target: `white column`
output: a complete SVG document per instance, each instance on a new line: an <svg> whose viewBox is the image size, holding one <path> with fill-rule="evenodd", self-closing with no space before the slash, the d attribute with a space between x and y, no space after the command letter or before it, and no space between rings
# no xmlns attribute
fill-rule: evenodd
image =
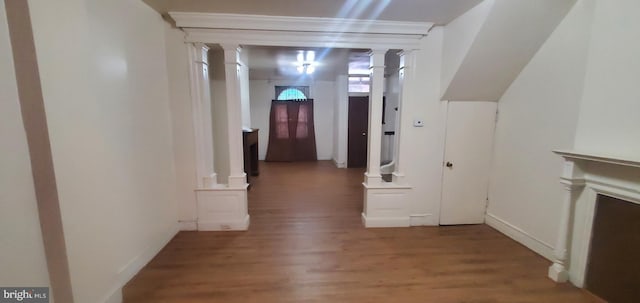
<svg viewBox="0 0 640 303"><path fill-rule="evenodd" d="M370 51L370 84L369 107L369 122L368 145L368 156L367 171L365 174L365 184L370 185L378 185L382 184L382 180L380 172L381 156L382 120L382 109L384 85L384 68L386 49L376 49Z"/></svg>
<svg viewBox="0 0 640 303"><path fill-rule="evenodd" d="M554 257L553 264L549 267L548 274L549 278L556 282L565 282L569 279L567 259L568 259L568 246L570 234L570 221L574 200L574 194L576 189L584 186L584 180L582 177L582 172L576 164L572 161L567 160L564 164L563 175L560 182L564 185L565 191L560 211L560 223L554 251Z"/></svg>
<svg viewBox="0 0 640 303"><path fill-rule="evenodd" d="M240 55L242 48L238 45L233 44L229 45L221 45L224 51L226 92L228 131L229 165L229 170L228 187L233 188L247 188L246 175L243 168L242 121L242 115L240 66L241 62Z"/></svg>
<svg viewBox="0 0 640 303"><path fill-rule="evenodd" d="M399 74L399 89L398 112L396 122L394 149L394 170L392 174L392 182L398 184L405 184L404 166L406 165L402 160L407 158L405 155L411 147L402 134L403 118L409 116L404 106L408 101L410 96L409 91L412 87L415 73L413 68L415 61L415 51L409 50L405 50L398 53L400 57Z"/></svg>
<svg viewBox="0 0 640 303"><path fill-rule="evenodd" d="M196 148L196 171L198 183L198 188L213 188L217 183L217 179L214 167L212 126L208 63L208 48L205 44L199 43L188 44L188 48L190 75L190 84L194 131Z"/></svg>

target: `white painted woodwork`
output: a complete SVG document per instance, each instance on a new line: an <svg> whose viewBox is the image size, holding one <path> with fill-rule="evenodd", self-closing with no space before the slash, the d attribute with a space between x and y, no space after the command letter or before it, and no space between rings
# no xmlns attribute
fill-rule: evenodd
<svg viewBox="0 0 640 303"><path fill-rule="evenodd" d="M201 190L197 191L198 209L198 230L203 231L247 230L249 226L250 218L248 214L247 203L247 193L245 188L219 188L217 189Z"/></svg>
<svg viewBox="0 0 640 303"><path fill-rule="evenodd" d="M406 107L402 105L413 101L411 91L414 89L412 81L415 77L412 66L415 66L416 55L415 51L409 50L399 52L400 60L399 73L399 84L398 109L397 114L394 141L394 157L393 162L394 166L394 170L392 174L392 181L397 184L405 184L404 166L407 158L406 151L411 148L411 143L405 134L403 134L401 124L403 117L408 118L412 117L412 113L408 113Z"/></svg>
<svg viewBox="0 0 640 303"><path fill-rule="evenodd" d="M199 183L197 188L213 188L217 183L217 177L214 171L214 162L213 164L214 153L212 132L211 107L210 89L207 53L209 49L207 46L201 43L188 44L189 67L190 71L191 99L193 114L193 124L196 148L196 169L197 179Z"/></svg>
<svg viewBox="0 0 640 303"><path fill-rule="evenodd" d="M378 227L407 227L411 226L411 221L408 204L407 195L411 188L407 186L398 186L391 183L385 183L375 186L371 186L364 184L365 189L364 202L364 206L362 216L363 225L367 228Z"/></svg>
<svg viewBox="0 0 640 303"><path fill-rule="evenodd" d="M240 30L250 30L258 28L265 30L282 31L290 31L348 33L404 34L426 35L433 24L429 22L413 22L333 18L301 17L254 15L187 12L170 12L169 15L175 20L178 27L231 29Z"/></svg>
<svg viewBox="0 0 640 303"><path fill-rule="evenodd" d="M241 82L240 68L241 64L240 55L241 49L239 45L231 44L223 44L224 55L225 73L227 111L229 160L229 166L230 170L228 185L229 188L246 188L246 176L243 166L242 123Z"/></svg>
<svg viewBox="0 0 640 303"><path fill-rule="evenodd" d="M186 34L186 42L220 43L221 40L226 43L242 45L298 47L302 45L306 47L333 48L355 48L378 49L416 49L420 47L420 41L425 36L419 35L398 35L392 34L356 33L334 33L286 31L266 31L258 29L250 30L237 30L221 29L199 28L183 28ZM295 28L296 24L290 24L290 28Z"/></svg>
<svg viewBox="0 0 640 303"><path fill-rule="evenodd" d="M370 52L370 82L369 105L369 124L367 158L367 171L365 174L365 183L369 185L379 185L382 181L380 172L382 124L382 112L384 84L384 64L386 49L375 49Z"/></svg>
<svg viewBox="0 0 640 303"><path fill-rule="evenodd" d="M583 287L586 272L593 220L595 214L598 194L610 196L633 203L640 204L640 157L622 157L588 152L559 150L555 152L564 158L561 182L567 191L561 205L561 222L558 231L553 263L549 269L549 277L556 282L564 282L569 280L579 287Z"/></svg>
<svg viewBox="0 0 640 303"><path fill-rule="evenodd" d="M489 178L489 174L495 125L497 104L493 102L463 101L449 101L447 114L445 152L444 162L440 224L444 225L455 224L477 224L484 223ZM451 163L453 167L447 167L445 163Z"/></svg>
<svg viewBox="0 0 640 303"><path fill-rule="evenodd" d="M382 96L384 89L384 55L388 49L403 49L415 51L415 60L421 60L413 72L405 74L405 81L418 83L419 79L427 84L410 86L404 92L413 97L407 97L405 104L407 111L423 110L434 107L439 109L443 108L438 100L439 73L442 37L441 29L431 30L436 33L432 39L425 39L424 35L408 34L382 34L367 32L357 33L317 32L265 30L256 26L246 29L206 28L205 24L182 27L186 34L185 42L220 44L225 52L227 82L236 82L237 60L232 58L237 51L238 45L245 45L327 47L372 49L372 100L370 125L369 159L368 172L365 176L365 209L373 210L373 213L362 212L367 226L389 226L430 225L437 224L435 218L439 205L417 207L426 196L433 195L438 197L432 201L439 201L439 190L436 195L431 191L427 192L429 185L422 185L418 191L408 184L427 179L433 181L436 188L440 189L440 166L431 157L426 166L438 169L438 174L426 172L422 169L407 168L411 173L403 184L387 183L381 181L380 170ZM429 112L424 117L434 118L426 121L428 126L417 131L404 124L402 128L412 135L424 134L432 143L404 144L405 148L398 153L412 158L423 157L425 153L434 153L440 155L443 145L441 134L442 111ZM233 105L235 84L227 83L228 105ZM200 195L197 203L215 203L215 195ZM231 121L239 120L234 106L229 106L228 115ZM245 185L244 178L235 178L238 184L229 183L229 188ZM205 228L200 225L208 219L198 217L199 229ZM400 203L387 197L401 197L405 203ZM241 145L237 148L229 146L230 150L237 150L240 159ZM296 22L289 22L287 28L297 28ZM200 210L207 209L211 214L211 207L200 205ZM425 99L436 106L424 104ZM239 201L246 200L246 190L244 196ZM208 226L215 226L214 220ZM233 134L231 124L229 134ZM234 145L231 138L228 143ZM367 207L369 203L376 207ZM396 209L391 212L384 209ZM236 224L232 228L243 226ZM425 46L425 52L420 51ZM242 220L236 217L234 221Z"/></svg>

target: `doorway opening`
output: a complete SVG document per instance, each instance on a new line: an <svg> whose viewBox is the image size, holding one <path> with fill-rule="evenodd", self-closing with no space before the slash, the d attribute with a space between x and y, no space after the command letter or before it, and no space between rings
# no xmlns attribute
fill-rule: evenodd
<svg viewBox="0 0 640 303"><path fill-rule="evenodd" d="M241 92L245 153L243 158L249 186L248 197L248 209L252 219L252 226L257 226L294 221L337 218L347 218L355 224L360 224L363 207L362 183L367 163L367 142L369 109L368 75L352 73L354 54L362 60L357 62L368 70L369 61L367 50L357 49L251 46L243 46L240 73L246 85L242 85ZM209 73L211 92L214 142L224 142L228 139L225 92L224 51L213 45L209 53ZM397 103L398 60L388 59L391 63L385 78L385 110L383 117L385 137L394 132ZM227 147L214 143L215 170L220 183L224 183L228 173L225 157L229 157ZM393 146L393 140L387 140L383 147L382 165L391 161ZM276 139L287 140L294 148L280 146L280 151L272 145ZM358 123L359 141L351 140L352 123ZM313 149L313 157L298 158L301 148ZM271 156L283 150L293 153L293 157ZM354 76L359 76L358 91L352 89ZM388 57L398 59L397 51L390 50ZM301 108L307 101L313 103L302 112ZM314 141L301 141L313 136ZM395 105L386 105L393 101Z"/></svg>

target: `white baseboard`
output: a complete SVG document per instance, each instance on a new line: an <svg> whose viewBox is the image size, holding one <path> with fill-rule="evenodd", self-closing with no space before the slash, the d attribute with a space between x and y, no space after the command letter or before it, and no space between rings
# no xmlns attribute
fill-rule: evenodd
<svg viewBox="0 0 640 303"><path fill-rule="evenodd" d="M337 168L345 168L347 167L345 162L337 162L336 159L332 159L334 164Z"/></svg>
<svg viewBox="0 0 640 303"><path fill-rule="evenodd" d="M250 216L246 215L244 219L240 220L236 220L204 221L198 221L197 227L199 231L241 231L248 230L250 223Z"/></svg>
<svg viewBox="0 0 640 303"><path fill-rule="evenodd" d="M108 303L122 303L123 301L122 291L122 287L119 287L117 288L101 302Z"/></svg>
<svg viewBox="0 0 640 303"><path fill-rule="evenodd" d="M118 271L117 284L112 286L111 289L99 302L108 303L122 303L122 287L127 283L145 266L158 254L179 231L178 224L174 225L165 233L165 237L160 241L151 245L140 254L132 259Z"/></svg>
<svg viewBox="0 0 640 303"><path fill-rule="evenodd" d="M410 217L368 217L362 212L362 222L366 228L373 228L396 227L410 227Z"/></svg>
<svg viewBox="0 0 640 303"><path fill-rule="evenodd" d="M430 214L413 214L415 215L410 215L410 226L430 226L437 225L437 223L434 223L432 219L433 216Z"/></svg>
<svg viewBox="0 0 640 303"><path fill-rule="evenodd" d="M553 261L553 248L551 245L540 240L521 229L492 214L486 213L485 220L486 224L511 238L549 260Z"/></svg>
<svg viewBox="0 0 640 303"><path fill-rule="evenodd" d="M194 219L193 221L178 221L180 231L194 231L198 230L197 223Z"/></svg>

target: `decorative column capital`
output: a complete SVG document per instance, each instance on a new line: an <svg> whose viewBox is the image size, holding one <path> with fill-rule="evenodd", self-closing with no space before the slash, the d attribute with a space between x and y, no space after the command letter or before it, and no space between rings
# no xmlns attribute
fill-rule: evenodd
<svg viewBox="0 0 640 303"><path fill-rule="evenodd" d="M241 60L240 55L242 51L242 47L240 45L236 44L220 44L224 52L224 63L227 64L235 64L237 65L241 63Z"/></svg>
<svg viewBox="0 0 640 303"><path fill-rule="evenodd" d="M387 50L388 49L373 49L368 52L370 59L370 69L373 68L384 68L385 66L385 57Z"/></svg>
<svg viewBox="0 0 640 303"><path fill-rule="evenodd" d="M399 69L407 69L414 65L415 51L416 50L402 50L397 53L397 54L400 58Z"/></svg>
<svg viewBox="0 0 640 303"><path fill-rule="evenodd" d="M194 49L194 62L203 64L208 65L208 52L210 48L205 44L203 43L192 43L192 45Z"/></svg>

